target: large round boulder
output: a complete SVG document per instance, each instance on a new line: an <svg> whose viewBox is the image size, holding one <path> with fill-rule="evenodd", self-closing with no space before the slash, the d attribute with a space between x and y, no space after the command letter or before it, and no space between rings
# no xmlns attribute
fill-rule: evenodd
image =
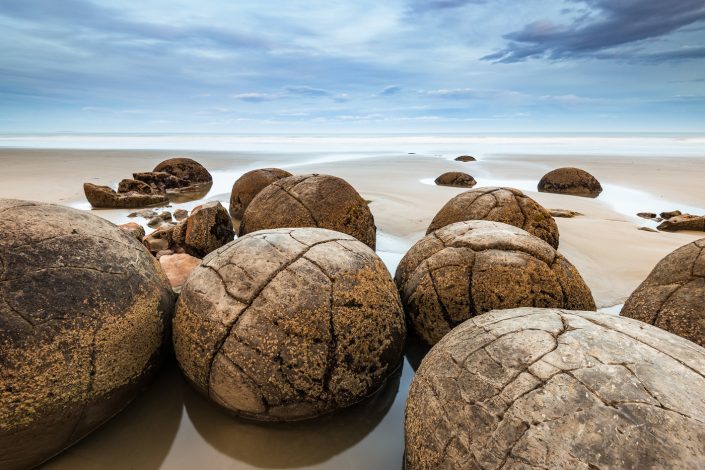
<svg viewBox="0 0 705 470"><path fill-rule="evenodd" d="M204 166L192 159L183 157L176 157L164 161L158 164L153 170L153 172L164 172L186 181L191 184L202 183L212 183L212 176Z"/></svg>
<svg viewBox="0 0 705 470"><path fill-rule="evenodd" d="M158 263L134 237L109 222L86 212L48 204L0 198L0 363L0 467L9 469L35 466L83 437L127 405L156 370L162 356L174 301L168 282Z"/></svg>
<svg viewBox="0 0 705 470"><path fill-rule="evenodd" d="M262 169L258 169L247 172L237 179L232 188L230 200L230 216L235 219L241 220L245 210L255 196L264 188L274 182L280 179L292 176L292 174L284 170L276 168L266 168Z"/></svg>
<svg viewBox="0 0 705 470"><path fill-rule="evenodd" d="M658 263L643 283L631 294L621 311L621 315L646 322L692 341L705 347L705 238L693 242L678 249L668 255Z"/></svg>
<svg viewBox="0 0 705 470"><path fill-rule="evenodd" d="M349 235L324 229L307 228L260 231L240 238L211 254L192 272L181 292L173 325L176 356L185 375L196 388L217 403L238 415L259 420L297 420L315 417L356 403L378 390L401 362L405 335L404 315L395 287L384 264L372 250Z"/></svg>
<svg viewBox="0 0 705 470"><path fill-rule="evenodd" d="M427 234L452 223L469 220L485 220L506 223L520 228L542 239L557 249L559 242L559 232L554 219L546 209L519 190L512 188L483 187L473 189L459 194L447 202L436 215L427 229Z"/></svg>
<svg viewBox="0 0 705 470"><path fill-rule="evenodd" d="M376 229L373 216L366 202L352 186L343 179L328 175L311 174L288 177L278 180L263 189L251 202L244 214L239 230L239 236L263 229L295 227L319 227L337 231L351 235L374 249L376 244Z"/></svg>
<svg viewBox="0 0 705 470"><path fill-rule="evenodd" d="M582 310L595 310L595 304L589 288L572 264L547 243L521 229L503 223L483 221L467 221L448 225L428 235L414 245L399 263L395 277L405 310L412 326L419 336L429 344L434 344L452 329L467 319L494 309L504 309L520 307L552 307Z"/></svg>
<svg viewBox="0 0 705 470"><path fill-rule="evenodd" d="M582 169L570 167L565 167L553 170L543 176L538 184L538 191L542 192L563 194L594 198L598 196L602 191L601 185L595 177Z"/></svg>
<svg viewBox="0 0 705 470"><path fill-rule="evenodd" d="M695 344L642 322L607 314L551 309L522 308L513 310L495 311L469 320L456 328L432 349L424 359L410 387L405 419L406 466L408 470L450 468L654 469L659 468L700 469L705 458L705 350Z"/></svg>

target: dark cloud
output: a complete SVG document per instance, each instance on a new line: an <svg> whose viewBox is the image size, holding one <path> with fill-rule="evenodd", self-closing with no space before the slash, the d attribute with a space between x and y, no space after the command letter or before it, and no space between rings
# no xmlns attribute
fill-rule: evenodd
<svg viewBox="0 0 705 470"><path fill-rule="evenodd" d="M553 60L589 56L600 57L600 53L613 48L663 36L705 19L705 2L701 0L674 0L666 1L640 0L570 0L585 5L589 8L586 12L581 10L569 25L556 24L548 20L536 21L527 25L521 30L502 36L510 42L505 48L481 59L488 61L507 63L517 62L532 58L544 57ZM702 58L702 52L695 48L654 54L644 57L645 61L661 61L698 58ZM616 54L613 57L630 58ZM602 57L610 57L612 54L603 54Z"/></svg>

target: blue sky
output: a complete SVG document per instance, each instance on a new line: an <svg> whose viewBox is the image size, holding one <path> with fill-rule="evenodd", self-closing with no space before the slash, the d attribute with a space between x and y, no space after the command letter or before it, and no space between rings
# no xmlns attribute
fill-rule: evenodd
<svg viewBox="0 0 705 470"><path fill-rule="evenodd" d="M319 1L51 0L0 0L0 132L308 132L369 132L666 131L705 132L705 3L701 0L393 0Z"/></svg>

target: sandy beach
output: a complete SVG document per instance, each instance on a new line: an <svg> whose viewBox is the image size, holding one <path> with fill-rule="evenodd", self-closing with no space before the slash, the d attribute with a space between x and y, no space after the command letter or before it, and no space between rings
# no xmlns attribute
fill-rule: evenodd
<svg viewBox="0 0 705 470"><path fill-rule="evenodd" d="M705 149L702 145L665 157L646 152L630 154L607 147L602 152L552 152L544 146L527 153L511 152L509 146L494 152L465 147L463 142L436 143L410 141L360 149L351 146L305 149L277 149L275 144L248 152L246 144L235 151L67 149L5 148L0 150L0 197L45 201L90 210L81 190L83 181L112 186L135 171L147 171L169 156L184 155L200 161L213 175L214 185L205 199L171 206L170 211L180 207L189 209L207 200L220 200L227 208L231 185L244 172L259 167L280 167L297 174L314 173L332 174L346 179L368 200L378 228L377 250L392 273L402 256L424 233L434 215L446 201L464 189L435 186L433 179L447 170L471 173L480 186L510 186L519 188L547 208L576 210L581 216L557 219L560 232L560 252L575 265L591 289L599 310L618 314L619 307L664 255L704 235L690 232L668 233L637 230L655 223L636 217L637 212L657 212L675 209L705 215L705 201L701 183L705 177ZM225 416L185 384L174 365L167 367L150 390L127 410L81 442L48 463L44 468L295 468L379 468L399 468L403 451L402 422L405 395L414 371L406 360L401 374L370 402L314 424L272 427L244 422ZM536 192L536 182L549 170L564 166L578 166L593 174L603 184L604 192L595 199ZM118 224L126 222L130 210L95 210L96 214ZM475 155L479 161L464 163L452 160L464 152ZM305 448L321 450L313 454L301 451ZM267 452L276 443L278 453Z"/></svg>

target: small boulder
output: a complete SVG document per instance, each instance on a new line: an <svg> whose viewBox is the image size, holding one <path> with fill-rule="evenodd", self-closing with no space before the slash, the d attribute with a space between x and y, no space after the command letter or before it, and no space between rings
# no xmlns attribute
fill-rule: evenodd
<svg viewBox="0 0 705 470"><path fill-rule="evenodd" d="M311 174L294 176L278 180L264 188L251 202L245 211L239 230L240 235L264 229L294 227L319 227L337 231L351 235L374 249L376 242L376 229L373 216L366 202L354 188L343 179L328 175Z"/></svg>
<svg viewBox="0 0 705 470"><path fill-rule="evenodd" d="M171 190L176 190L190 185L187 181L165 172L139 172L137 173L133 173L133 178L150 186L155 193L163 194Z"/></svg>
<svg viewBox="0 0 705 470"><path fill-rule="evenodd" d="M129 223L122 224L118 226L123 230L135 237L141 243L145 235L145 229L141 225L134 222L127 222Z"/></svg>
<svg viewBox="0 0 705 470"><path fill-rule="evenodd" d="M682 212L679 210L673 210L675 211L662 212L658 215L663 219L669 219L669 218L682 215Z"/></svg>
<svg viewBox="0 0 705 470"><path fill-rule="evenodd" d="M128 217L132 218L137 217L145 218L146 219L150 219L157 216L158 214L154 210L150 209L144 209L139 211L138 211L128 214Z"/></svg>
<svg viewBox="0 0 705 470"><path fill-rule="evenodd" d="M226 209L217 200L195 207L188 218L177 225L173 233L173 240L176 245L181 246L189 254L201 258L233 240L234 236L232 221Z"/></svg>
<svg viewBox="0 0 705 470"><path fill-rule="evenodd" d="M602 191L601 185L597 179L589 173L579 168L567 167L563 167L552 171L543 176L538 184L538 191L542 192L562 194L594 198L598 196Z"/></svg>
<svg viewBox="0 0 705 470"><path fill-rule="evenodd" d="M118 193L111 188L106 186L100 186L90 183L84 183L84 192L87 199L93 208L136 208L148 206L153 206L164 205L169 202L165 195L143 194L133 192L127 193Z"/></svg>
<svg viewBox="0 0 705 470"><path fill-rule="evenodd" d="M172 221L172 213L168 211L162 211L159 215L159 216L163 221L168 222Z"/></svg>
<svg viewBox="0 0 705 470"><path fill-rule="evenodd" d="M117 193L127 193L134 192L142 194L155 194L151 186L144 182L132 179L124 179L119 183Z"/></svg>
<svg viewBox="0 0 705 470"><path fill-rule="evenodd" d="M684 230L691 231L705 231L705 216L697 216L689 214L684 214L671 217L661 223L657 227L658 230L667 231L680 231Z"/></svg>
<svg viewBox="0 0 705 470"><path fill-rule="evenodd" d="M624 304L621 315L639 320L651 324L687 339L705 347L705 238L695 241L675 250L660 261L644 281L631 295Z"/></svg>
<svg viewBox="0 0 705 470"><path fill-rule="evenodd" d="M567 218L572 218L576 216L580 216L583 215L582 213L575 211L564 209L548 209L549 212L552 217Z"/></svg>
<svg viewBox="0 0 705 470"><path fill-rule="evenodd" d="M184 220L185 219L189 216L189 212L187 210L183 209L176 209L174 212L174 218L178 221Z"/></svg>
<svg viewBox="0 0 705 470"><path fill-rule="evenodd" d="M636 214L638 217L646 219L655 219L657 218L657 214L655 213L645 212L641 212Z"/></svg>
<svg viewBox="0 0 705 470"><path fill-rule="evenodd" d="M477 184L476 180L470 175L462 172L446 172L441 175L434 180L436 185L456 187L471 188Z"/></svg>
<svg viewBox="0 0 705 470"><path fill-rule="evenodd" d="M159 251L173 249L174 245L173 234L175 227L174 225L166 225L161 226L143 239L143 243L152 254L156 255Z"/></svg>
<svg viewBox="0 0 705 470"><path fill-rule="evenodd" d="M455 161L465 162L469 162L476 161L476 158L472 156L468 155L462 155L455 158Z"/></svg>
<svg viewBox="0 0 705 470"><path fill-rule="evenodd" d="M185 283L188 277L195 268L201 264L201 259L195 257L185 253L174 254L174 252L157 257L171 285L175 292L179 292L181 288Z"/></svg>
<svg viewBox="0 0 705 470"><path fill-rule="evenodd" d="M270 184L283 178L293 176L290 172L276 168L265 168L250 171L244 174L233 183L230 200L230 214L233 219L241 220L245 210L255 196L263 189Z"/></svg>

